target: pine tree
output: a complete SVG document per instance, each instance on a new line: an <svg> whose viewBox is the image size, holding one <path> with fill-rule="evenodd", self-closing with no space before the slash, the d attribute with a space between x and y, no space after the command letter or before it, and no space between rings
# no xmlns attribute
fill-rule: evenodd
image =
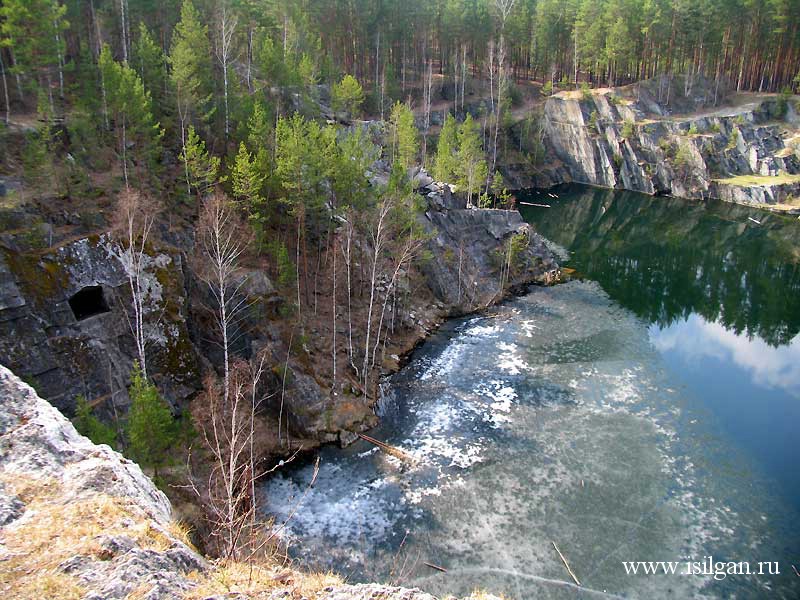
<svg viewBox="0 0 800 600"><path fill-rule="evenodd" d="M456 121L452 115L448 113L440 133L437 148L437 153L433 171L433 176L437 181L446 182L455 182L458 165L456 154L458 147L458 129Z"/></svg>
<svg viewBox="0 0 800 600"><path fill-rule="evenodd" d="M393 129L393 142L394 160L399 162L400 166L406 171L415 163L418 150L418 132L415 126L413 113L408 105L403 103L398 102L392 107L391 117L391 121Z"/></svg>
<svg viewBox="0 0 800 600"><path fill-rule="evenodd" d="M152 114L150 94L146 91L138 74L131 68L113 60L109 47L105 44L99 58L99 68L107 90L106 97L107 108L118 140L117 145L122 164L125 183L129 186L129 161L131 157L128 149L130 144L134 156L143 167L143 176L151 175L161 152L160 142L162 135L159 125L155 123Z"/></svg>
<svg viewBox="0 0 800 600"><path fill-rule="evenodd" d="M153 384L148 381L135 361L132 372L129 393L131 404L128 416L127 431L128 443L127 454L141 466L153 468L157 479L158 469L166 463L168 456L168 450L176 439L176 430L173 417L166 401L162 398Z"/></svg>
<svg viewBox="0 0 800 600"><path fill-rule="evenodd" d="M369 193L370 183L366 176L366 172L379 156L380 150L367 138L362 129L355 129L337 141L336 147L336 159L332 171L332 187L338 208L348 205L358 209L364 209Z"/></svg>
<svg viewBox="0 0 800 600"><path fill-rule="evenodd" d="M479 188L482 181L486 180L488 173L488 169L481 144L481 136L477 125L469 114L459 128L458 135L458 151L457 155L458 169L458 186L466 191L468 207L472 204L473 195Z"/></svg>
<svg viewBox="0 0 800 600"><path fill-rule="evenodd" d="M116 446L117 436L114 429L100 421L93 413L91 408L84 395L79 395L76 399L76 414L72 421L77 431L91 440L94 444L106 444L113 448Z"/></svg>
<svg viewBox="0 0 800 600"><path fill-rule="evenodd" d="M59 84L60 96L64 98L64 69L65 51L64 32L70 24L64 19L68 7L62 5L56 0L4 0L0 7L0 46L7 47L13 55L14 61L13 67L9 70L13 75L34 77L39 89L47 94L51 112L55 112L52 94L52 82L57 76Z"/></svg>
<svg viewBox="0 0 800 600"><path fill-rule="evenodd" d="M182 157L190 186L195 188L200 196L204 195L215 185L224 181L219 175L221 162L219 158L209 154L203 141L196 132L193 126L189 126L183 155Z"/></svg>
<svg viewBox="0 0 800 600"><path fill-rule="evenodd" d="M247 144L249 149L254 156L255 162L261 176L265 181L271 171L271 158L269 150L270 144L274 137L272 124L273 120L268 113L267 109L263 103L257 100L253 104L252 113L247 122Z"/></svg>
<svg viewBox="0 0 800 600"><path fill-rule="evenodd" d="M247 203L249 216L251 220L262 223L266 220L265 208L265 200L261 192L264 182L264 178L259 171L256 160L247 149L243 141L239 148L231 173L233 192L235 197Z"/></svg>
<svg viewBox="0 0 800 600"><path fill-rule="evenodd" d="M177 108L184 159L187 154L187 128L197 119L206 122L210 120L214 110L210 106L212 95L211 86L213 81L210 60L210 43L208 37L208 27L201 24L200 16L190 0L184 0L181 10L181 18L173 33L169 61L172 67L171 80L175 90ZM191 193L190 174L187 167L185 173L187 188Z"/></svg>
<svg viewBox="0 0 800 600"><path fill-rule="evenodd" d="M332 100L332 106L335 111L344 111L354 118L360 115L361 108L364 101L364 93L362 87L356 78L348 74L338 83L333 85L331 92Z"/></svg>
<svg viewBox="0 0 800 600"><path fill-rule="evenodd" d="M168 114L167 97L168 78L166 68L167 60L161 48L155 41L144 23L140 22L139 27L139 34L133 47L132 67L136 70L140 77L145 90L150 94L153 102L153 113L160 118Z"/></svg>

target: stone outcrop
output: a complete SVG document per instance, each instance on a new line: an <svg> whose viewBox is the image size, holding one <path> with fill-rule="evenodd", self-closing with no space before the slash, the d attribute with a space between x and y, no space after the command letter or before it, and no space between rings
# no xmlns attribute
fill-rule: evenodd
<svg viewBox="0 0 800 600"><path fill-rule="evenodd" d="M76 396L82 395L108 415L116 411L125 412L128 403L127 381L135 354L129 324L131 294L120 251L107 235L91 236L65 242L44 251L20 247L19 238L5 235L0 246L0 355L8 366L34 384L43 397L68 414L73 410ZM147 257L141 284L146 291L144 304L148 325L147 335L152 375L169 399L177 405L191 395L199 385L198 359L191 342L186 324L187 312L183 258L177 250L154 248Z"/></svg>
<svg viewBox="0 0 800 600"><path fill-rule="evenodd" d="M508 259L508 249L513 237L518 241L518 252L514 252L512 268L504 284L510 288L531 283L552 283L558 278L558 266L541 237L535 233L516 210L467 209L464 200L455 198L443 184L431 183L423 191L429 190L429 208L420 219L430 239L427 246L434 259L423 262L421 268L434 295L452 314L467 312L486 306L502 298L507 290L501 286L503 261Z"/></svg>
<svg viewBox="0 0 800 600"><path fill-rule="evenodd" d="M188 544L172 520L170 503L136 465L104 445L96 446L78 433L62 414L4 367L0 365L0 597L28 600L51 598L97 600L136 598L147 600L172 600L183 598L350 600L437 600L422 591L375 584L346 585L338 581L329 585L323 577L310 577L279 564L258 566L255 579L245 564L238 569L245 575L236 580L236 567L228 566L223 576Z"/></svg>
<svg viewBox="0 0 800 600"><path fill-rule="evenodd" d="M713 181L709 189L709 196L740 204L765 205L771 205L780 204L791 198L800 198L800 180L786 183L738 185L723 181ZM798 206L791 212L800 212L800 206Z"/></svg>
<svg viewBox="0 0 800 600"><path fill-rule="evenodd" d="M785 145L792 132L791 118L795 107L783 109L777 99L754 96L739 100L736 106L709 109L711 91L698 85L691 94L683 96L683 84L671 92L671 103L660 102L651 81L633 88L594 90L590 93L562 92L548 99L545 106L546 142L550 150L552 167L543 171L537 183L550 184L572 181L651 194L666 194L688 198L719 197L726 200L750 203L785 202L795 191L791 188L767 181L758 187L766 188L752 193L746 190L748 185L733 183L722 186L715 184L718 180L740 175L757 175L765 177L800 173L800 159L796 150ZM731 186L746 188L733 192ZM673 111L688 111L676 116Z"/></svg>
<svg viewBox="0 0 800 600"><path fill-rule="evenodd" d="M125 459L106 446L97 446L76 432L73 426L52 406L4 367L0 366L0 517L3 543L0 547L0 593L6 597L26 598L47 597L44 586L47 581L61 589L64 597L100 599L124 598L135 591L143 591L142 598L178 597L193 584L187 579L188 573L205 569L205 561L173 533L170 503L134 463Z"/></svg>

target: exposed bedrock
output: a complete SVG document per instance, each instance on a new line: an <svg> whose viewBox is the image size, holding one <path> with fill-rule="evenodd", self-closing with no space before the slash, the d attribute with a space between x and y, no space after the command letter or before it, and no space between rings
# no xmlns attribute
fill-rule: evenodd
<svg viewBox="0 0 800 600"><path fill-rule="evenodd" d="M572 181L613 188L690 198L714 197L742 203L779 203L789 201L796 192L794 175L800 173L797 145L794 98L784 103L774 97L740 95L733 99L735 105L721 108L705 106L703 98L691 98L673 107L660 103L650 89L644 86L640 90L636 88L595 90L590 94L562 92L548 99L545 106L546 143L551 154L551 163L535 180L541 186ZM743 175L757 176L751 180L731 179ZM690 111L679 115L673 114L674 109ZM672 94L682 95L683 85Z"/></svg>
<svg viewBox="0 0 800 600"><path fill-rule="evenodd" d="M137 355L129 324L131 297L129 283L118 248L106 234L59 241L53 249L31 249L9 234L0 239L0 356L7 367L33 385L41 395L70 417L78 395L83 395L107 420L124 417L129 401L127 391L132 364ZM501 298L512 287L534 282L549 282L557 276L557 265L539 238L515 211L469 210L451 194L448 186L433 183L424 173L418 175L428 208L417 217L428 238L425 256L400 279L406 301L386 308L396 333L387 348L384 368L390 370L399 364L397 357L408 351L449 315L473 311ZM271 358L270 369L289 360L285 382L271 369L267 378L284 393L273 396L266 419L284 410L294 437L307 447L321 442L352 441L355 432L375 426L374 398L340 383L340 389L331 390L316 356L330 357L330 350L314 344L331 336L309 329L303 352L288 352L279 309L286 302L263 270L252 268L241 273L246 282L239 288L250 308L232 331L234 355L246 359L265 349ZM202 388L202 371L212 367L221 368L222 356L208 308L214 303L207 286L198 281L189 266L190 233L176 245L150 244L143 274L148 345L148 372L177 412ZM380 280L376 289L380 299L387 291L388 281ZM370 255L369 239L358 239L366 257ZM513 257L509 266L507 250L513 239Z"/></svg>

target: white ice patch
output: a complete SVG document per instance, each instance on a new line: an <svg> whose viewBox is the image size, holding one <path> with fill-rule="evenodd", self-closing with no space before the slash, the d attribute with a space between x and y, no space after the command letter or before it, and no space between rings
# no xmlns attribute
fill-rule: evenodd
<svg viewBox="0 0 800 600"><path fill-rule="evenodd" d="M528 365L523 359L520 354L516 344L505 342L499 342L496 346L501 353L497 359L497 367L502 370L511 375L518 375L523 371L528 369Z"/></svg>
<svg viewBox="0 0 800 600"><path fill-rule="evenodd" d="M476 390L476 393L491 400L488 406L488 410L483 411L483 419L495 428L499 427L503 423L510 423L512 420L510 413L515 400L517 399L517 394L513 387L500 380L492 380L481 386Z"/></svg>
<svg viewBox="0 0 800 600"><path fill-rule="evenodd" d="M436 377L441 377L453 371L460 362L466 350L466 346L462 343L452 343L437 357L431 363L419 376L419 381L426 381Z"/></svg>
<svg viewBox="0 0 800 600"><path fill-rule="evenodd" d="M534 331L539 328L533 320L525 320L520 323L519 328L524 332L525 336L529 338L533 337Z"/></svg>

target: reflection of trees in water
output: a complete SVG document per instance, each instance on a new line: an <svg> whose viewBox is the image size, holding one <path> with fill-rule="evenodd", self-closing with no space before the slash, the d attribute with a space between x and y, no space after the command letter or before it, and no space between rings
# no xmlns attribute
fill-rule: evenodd
<svg viewBox="0 0 800 600"><path fill-rule="evenodd" d="M632 193L579 187L575 186L558 191L561 199L550 208L526 211L526 217L542 234L573 251L570 265L584 275L599 282L612 298L641 317L664 327L695 312L709 321L717 321L738 334L757 335L772 345L787 344L800 330L800 267L795 254L800 243L800 223L793 219L726 203L704 204L669 198L654 198ZM760 226L748 221L749 216L761 221Z"/></svg>

